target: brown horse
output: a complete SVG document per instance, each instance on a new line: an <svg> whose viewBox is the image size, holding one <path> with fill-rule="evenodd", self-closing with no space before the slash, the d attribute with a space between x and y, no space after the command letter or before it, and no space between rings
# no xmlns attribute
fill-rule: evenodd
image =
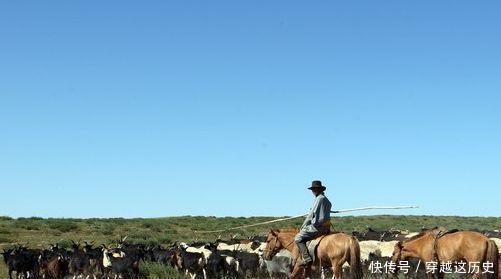
<svg viewBox="0 0 501 279"><path fill-rule="evenodd" d="M360 249L358 241L355 237L342 233L334 233L323 236L317 247L317 253L312 266L315 270L318 267L331 266L333 273L333 278L340 279L342 274L342 267L345 262L349 262L351 278L356 279L362 278L362 271L360 259ZM303 276L307 277L312 270L300 267L299 262L300 253L294 240L294 236L298 233L298 229L276 229L270 231L267 238L266 247L264 253L264 258L269 260L282 249L287 249L293 254L293 263L294 267L290 278L296 278L301 275L300 272L303 271Z"/></svg>
<svg viewBox="0 0 501 279"><path fill-rule="evenodd" d="M471 275L475 278L480 278L483 270L483 263L489 262L493 264L493 268L489 269L494 273L485 273L486 278L498 279L498 261L498 249L494 241L490 240L481 233L470 231L459 231L446 234L438 238L439 229L435 229L427 230L403 242L398 242L395 246L392 258L393 262L398 264L401 260L405 260L409 258L418 258L423 262L439 262L437 263L449 262L453 263L462 261L469 263L479 263L480 269ZM428 278L434 278L434 273L428 273ZM438 278L443 278L444 273L438 273ZM438 264L439 269L441 264Z"/></svg>

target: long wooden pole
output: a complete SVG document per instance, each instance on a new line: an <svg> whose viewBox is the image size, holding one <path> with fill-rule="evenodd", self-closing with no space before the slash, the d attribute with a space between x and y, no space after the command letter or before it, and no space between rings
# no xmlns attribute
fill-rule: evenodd
<svg viewBox="0 0 501 279"><path fill-rule="evenodd" d="M278 222L304 217L309 214L303 214L294 216L282 218L272 220L248 225L244 225L225 229L209 231L193 231L196 233L217 233L245 228L251 227L268 224ZM331 211L331 213L342 213L347 212L367 210L380 209L401 209L418 208L418 206L369 206L365 207L349 209L343 209L339 210Z"/></svg>

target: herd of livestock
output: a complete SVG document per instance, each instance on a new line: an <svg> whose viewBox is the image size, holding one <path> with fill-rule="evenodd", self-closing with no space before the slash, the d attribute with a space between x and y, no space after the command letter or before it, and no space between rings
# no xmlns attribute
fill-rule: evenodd
<svg viewBox="0 0 501 279"><path fill-rule="evenodd" d="M283 250L268 261L262 256L266 246L266 236L257 236L247 239L233 239L226 241L219 239L213 242L175 243L164 246L151 246L130 243L123 239L113 246L97 245L86 242L82 244L73 242L70 248L62 248L55 244L45 249L33 249L18 245L5 249L2 253L3 259L9 270L8 278L143 278L139 267L142 262L154 262L172 267L178 271L180 277L199 278L289 278L293 260L290 252ZM354 236L359 240L362 265L367 269L370 262L387 260L391 258L395 244L411 237L416 234L397 230L379 231L369 229L364 232L353 232ZM482 232L488 237L495 241L497 245L501 247L501 231Z"/></svg>

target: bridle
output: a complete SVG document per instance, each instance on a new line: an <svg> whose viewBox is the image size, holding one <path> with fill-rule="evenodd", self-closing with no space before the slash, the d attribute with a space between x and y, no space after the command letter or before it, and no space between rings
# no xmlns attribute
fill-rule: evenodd
<svg viewBox="0 0 501 279"><path fill-rule="evenodd" d="M286 245L283 244L276 234L275 237L275 241L278 241L281 245L282 243L283 249L286 249L296 241L294 239L289 243ZM264 248L266 249L263 249L264 252L269 251L270 255L269 253L270 259L278 253L278 251L274 251L270 249Z"/></svg>
<svg viewBox="0 0 501 279"><path fill-rule="evenodd" d="M399 248L398 252L398 256L395 262L398 266L399 261L400 262L402 255L403 246L401 245L399 245L398 248Z"/></svg>

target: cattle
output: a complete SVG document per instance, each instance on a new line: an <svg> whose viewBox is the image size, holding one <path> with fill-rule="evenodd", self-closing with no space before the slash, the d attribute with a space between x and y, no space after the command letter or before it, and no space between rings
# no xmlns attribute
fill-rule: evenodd
<svg viewBox="0 0 501 279"><path fill-rule="evenodd" d="M145 258L146 251L146 247L144 245L136 244L132 244L124 242L120 242L118 246L117 250L125 256L121 256L124 257L128 259L127 263L131 263L134 271L134 274L139 274L139 262Z"/></svg>
<svg viewBox="0 0 501 279"><path fill-rule="evenodd" d="M490 238L494 238L501 239L501 231L497 230L493 230L495 231L487 231L483 233L486 236Z"/></svg>
<svg viewBox="0 0 501 279"><path fill-rule="evenodd" d="M107 276L111 276L127 278L138 278L140 275L139 267L140 261L154 257L159 257L155 252L156 248L153 252L148 252L148 248L146 246L139 244L133 244L125 242L126 237L120 240L116 248L109 248L104 245L101 245L102 253L102 261L103 273Z"/></svg>
<svg viewBox="0 0 501 279"><path fill-rule="evenodd" d="M93 247L93 245L88 243L89 242L84 242L85 244L83 247L83 251L88 255L89 263L89 272L94 275L103 273L103 260L102 247Z"/></svg>
<svg viewBox="0 0 501 279"><path fill-rule="evenodd" d="M358 232L353 232L352 234L359 240L363 240L361 241L368 240L375 240L380 241L383 234L382 232L379 232L371 228L368 228L367 231L362 233Z"/></svg>
<svg viewBox="0 0 501 279"><path fill-rule="evenodd" d="M497 246L501 256L501 239L499 238L490 238L490 240L494 241Z"/></svg>
<svg viewBox="0 0 501 279"><path fill-rule="evenodd" d="M402 232L398 230L392 229L391 229L387 231L377 231L371 228L368 228L366 232L358 232L356 231L351 234L356 237L358 240L363 241L368 241L372 240L377 241L392 241L396 240L400 241L405 239L407 232Z"/></svg>
<svg viewBox="0 0 501 279"><path fill-rule="evenodd" d="M196 243L201 247L196 247L185 244L187 243L181 242L179 246L181 246L179 247L187 252L194 253L201 253L203 256L203 262L201 262L205 265L207 260L212 253L212 252L209 248L208 250L210 244L204 243Z"/></svg>
<svg viewBox="0 0 501 279"><path fill-rule="evenodd" d="M292 259L292 254L288 250L284 249L276 254L271 260L264 260L266 270L268 274L271 278L289 278L291 273Z"/></svg>
<svg viewBox="0 0 501 279"><path fill-rule="evenodd" d="M367 231L364 235L366 241L367 240L374 240L381 241L381 240L383 236L384 232L377 231L369 227Z"/></svg>
<svg viewBox="0 0 501 279"><path fill-rule="evenodd" d="M20 274L26 278L37 276L39 272L39 263L38 259L40 251L29 249L23 246L18 247L5 250L2 253L4 261L8 268L8 274L10 279L12 279L12 273L15 272L18 278Z"/></svg>
<svg viewBox="0 0 501 279"><path fill-rule="evenodd" d="M255 235L250 237L249 236L249 240L261 243L265 243L267 239L267 235Z"/></svg>
<svg viewBox="0 0 501 279"><path fill-rule="evenodd" d="M237 260L239 264L239 270L237 270L244 278L248 276L249 275L253 277L255 277L260 269L261 265L260 264L260 259L258 254L245 251L241 251L237 250L238 251L233 251L233 255Z"/></svg>
<svg viewBox="0 0 501 279"><path fill-rule="evenodd" d="M173 258L174 252L172 247L169 249L162 248L162 247L158 245L153 247L149 247L145 252L145 260L146 260L159 263L173 267L175 267L175 264Z"/></svg>
<svg viewBox="0 0 501 279"><path fill-rule="evenodd" d="M108 278L110 276L117 278L139 278L139 270L135 266L137 259L133 257L128 256L123 253L117 253L117 251L109 250L107 248L103 248L102 256L103 260L103 267Z"/></svg>
<svg viewBox="0 0 501 279"><path fill-rule="evenodd" d="M380 263L384 267L386 263L391 263L391 258L395 245L399 241L380 241L370 240L368 241L361 241L359 242L361 253L361 257L362 265L365 270L369 270L372 263L373 264ZM409 272L406 276L411 276L414 278L424 278L423 264L419 264L419 260L415 259L410 259L408 263L410 267ZM420 268L418 270L418 263ZM389 273L385 275L392 275Z"/></svg>
<svg viewBox="0 0 501 279"><path fill-rule="evenodd" d="M230 241L226 242L225 243L229 245L233 245L234 248L235 246L235 250L241 250L253 253L258 252L258 249L262 249L266 246L266 242L267 236L253 236L246 239L231 239Z"/></svg>
<svg viewBox="0 0 501 279"><path fill-rule="evenodd" d="M69 256L69 274L75 276L73 277L80 276L86 276L90 274L90 259L86 252L81 249L79 244L73 241L72 242L72 250Z"/></svg>
<svg viewBox="0 0 501 279"><path fill-rule="evenodd" d="M64 256L64 255L56 251L50 250L43 250L39 258L40 268L40 273L43 278L47 278L52 279L62 278L68 275L68 260Z"/></svg>
<svg viewBox="0 0 501 279"><path fill-rule="evenodd" d="M217 278L223 274L225 274L231 277L230 273L231 274L236 274L236 268L234 273L233 270L235 269L227 269L228 266L225 264L228 259L227 255L218 250L216 244L212 243L206 243L201 247L196 248L194 247L189 247L186 251L193 252L198 252L203 254L204 260L204 264L207 278ZM202 243L198 243L199 246ZM180 244L183 245L183 243Z"/></svg>
<svg viewBox="0 0 501 279"><path fill-rule="evenodd" d="M250 241L246 243L240 243L230 244L220 241L216 242L217 246L217 250L235 251L237 250L251 252L256 252L256 251L261 245L261 243L257 241Z"/></svg>
<svg viewBox="0 0 501 279"><path fill-rule="evenodd" d="M391 229L387 231L383 231L381 237L380 241L403 241L408 233L409 232L403 232L395 229Z"/></svg>
<svg viewBox="0 0 501 279"><path fill-rule="evenodd" d="M207 278L205 267L205 263L204 256L202 252L189 252L184 248L180 247L175 254L176 261L176 265L179 269L183 271L193 279L198 275L202 274L204 279Z"/></svg>
<svg viewBox="0 0 501 279"><path fill-rule="evenodd" d="M218 250L214 252L222 258L222 273L226 276L230 278L237 278L239 274L239 263L237 259L233 256L232 255L232 251L231 251Z"/></svg>
<svg viewBox="0 0 501 279"><path fill-rule="evenodd" d="M122 239L114 246L95 246L85 241L83 245L73 242L70 249L65 249L53 244L44 250L29 249L23 246L7 249L3 252L4 260L9 269L9 277L17 276L24 278L45 278L49 279L60 278L136 278L140 278L139 265L141 261L155 262L175 268L182 274L186 275L190 278L289 278L293 262L291 253L286 250L279 251L270 261L261 258L267 243L261 243L256 238L246 239L217 240L211 243L198 241L189 244L183 243L166 246L148 246L126 242ZM361 261L365 269L369 268L371 262L389 263L397 239L406 239L414 234L392 230L378 232L370 228L367 232L353 234L365 238L378 238L384 240L360 240ZM420 277L424 275L423 264L419 270L414 260L409 260L410 273L402 276ZM329 276L329 270L325 271L320 269L317 275ZM491 238L499 244L499 239Z"/></svg>
<svg viewBox="0 0 501 279"><path fill-rule="evenodd" d="M216 251L216 252L210 254L208 258L204 261L206 261L204 269L205 269L206 275L209 278L214 278L218 276L219 272L223 270L224 266L224 258L221 254Z"/></svg>
<svg viewBox="0 0 501 279"><path fill-rule="evenodd" d="M200 262L194 263L194 270L202 270L203 275L212 278L222 275L232 278L236 278L245 274L255 274L254 270L259 267L259 256L257 251L262 245L256 241L244 240L235 241L233 238L229 243L218 241L211 243L196 242L191 244L199 245L201 247L196 247L190 246L185 243L180 243L179 247L188 253L193 253L191 257L198 254L202 255ZM185 270L187 266L185 262L184 266ZM189 255L185 253L185 257Z"/></svg>

